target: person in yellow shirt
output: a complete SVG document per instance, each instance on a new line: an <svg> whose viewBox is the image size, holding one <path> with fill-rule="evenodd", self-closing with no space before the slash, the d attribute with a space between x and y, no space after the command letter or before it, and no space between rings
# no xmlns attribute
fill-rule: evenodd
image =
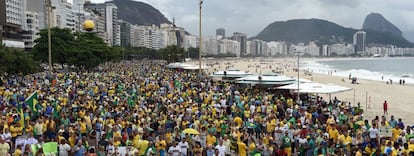
<svg viewBox="0 0 414 156"><path fill-rule="evenodd" d="M83 119L80 123L79 121L80 131L80 132L82 136L87 136L87 125L85 121L85 119Z"/></svg>
<svg viewBox="0 0 414 156"><path fill-rule="evenodd" d="M239 156L247 156L247 147L246 143L242 142L244 141L239 141L237 142L238 148L238 152Z"/></svg>
<svg viewBox="0 0 414 156"><path fill-rule="evenodd" d="M358 150L355 155L356 156L362 156L362 152L363 153L361 148L358 148Z"/></svg>
<svg viewBox="0 0 414 156"><path fill-rule="evenodd" d="M410 154L410 149L409 151L408 143L404 143L403 148L401 154L401 155L405 154L407 156ZM397 125L396 127L398 127Z"/></svg>
<svg viewBox="0 0 414 156"><path fill-rule="evenodd" d="M256 145L254 141L250 138L249 139L249 143L250 141L249 148L249 152L251 153L256 150Z"/></svg>
<svg viewBox="0 0 414 156"><path fill-rule="evenodd" d="M396 142L401 133L402 130L398 127L400 126L395 126L395 128L393 128L392 133L392 139L395 143Z"/></svg>
<svg viewBox="0 0 414 156"><path fill-rule="evenodd" d="M113 141L114 146L119 146L121 143L122 137L120 131L119 132L115 126L113 129L113 137L114 143Z"/></svg>
<svg viewBox="0 0 414 156"><path fill-rule="evenodd" d="M346 147L348 153L349 152L351 151L352 138L348 133L346 130L344 133L344 139L343 143Z"/></svg>
<svg viewBox="0 0 414 156"><path fill-rule="evenodd" d="M214 146L215 145L217 140L216 141L216 137L212 134L214 133L210 132L209 133L206 138L206 145L213 145Z"/></svg>
<svg viewBox="0 0 414 156"><path fill-rule="evenodd" d="M377 150L373 147L372 146L372 145L369 141L368 144L365 148L365 153L366 153L370 156L374 154L376 151Z"/></svg>
<svg viewBox="0 0 414 156"><path fill-rule="evenodd" d="M17 138L19 135L20 134L22 133L22 127L19 126L21 125L16 122L14 123L10 126L11 138L12 143L11 147L15 147L14 144L15 146L15 142Z"/></svg>
<svg viewBox="0 0 414 156"><path fill-rule="evenodd" d="M25 126L25 132L31 134L33 137L33 127L30 121L31 120L28 120L26 125Z"/></svg>
<svg viewBox="0 0 414 156"><path fill-rule="evenodd" d="M68 140L69 141L69 145L72 147L74 147L76 145L76 141L77 137L76 133L72 133Z"/></svg>
<svg viewBox="0 0 414 156"><path fill-rule="evenodd" d="M21 156L23 154L21 149L22 147L21 146L23 145L17 145L17 147L14 152L13 155L14 156Z"/></svg>
<svg viewBox="0 0 414 156"><path fill-rule="evenodd" d="M147 140L140 140L138 147L140 148L138 148L139 150L139 154L142 156L143 154L144 156L149 145L149 141Z"/></svg>
<svg viewBox="0 0 414 156"><path fill-rule="evenodd" d="M164 135L160 135L159 140L156 141L156 145L155 145L158 152L160 156L164 156L166 151L167 145L167 143L164 139Z"/></svg>
<svg viewBox="0 0 414 156"><path fill-rule="evenodd" d="M332 139L334 143L337 142L338 136L339 136L339 132L336 127L337 126L332 126L332 128L328 130L328 132L330 139Z"/></svg>
<svg viewBox="0 0 414 156"><path fill-rule="evenodd" d="M273 117L272 116L268 122L267 120L266 127L266 131L269 133L273 133L273 132L276 127L277 123L276 124L276 119Z"/></svg>

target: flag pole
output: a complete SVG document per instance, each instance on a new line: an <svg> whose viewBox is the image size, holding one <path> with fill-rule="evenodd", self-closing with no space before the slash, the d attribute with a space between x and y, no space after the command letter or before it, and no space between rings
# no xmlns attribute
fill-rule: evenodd
<svg viewBox="0 0 414 156"><path fill-rule="evenodd" d="M31 97L36 93L37 93L37 90L35 90L31 95L26 98L24 102L28 101L30 98Z"/></svg>

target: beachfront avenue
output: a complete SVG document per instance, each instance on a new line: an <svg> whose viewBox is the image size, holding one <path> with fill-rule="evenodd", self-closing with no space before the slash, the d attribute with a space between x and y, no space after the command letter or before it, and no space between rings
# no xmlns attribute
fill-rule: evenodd
<svg viewBox="0 0 414 156"><path fill-rule="evenodd" d="M411 127L391 114L371 119L364 117L364 110L358 105L336 98L328 100L320 96L305 93L301 94L299 104L295 103L296 94L288 90L269 89L260 85L250 85L240 84L233 81L221 81L206 75L212 70L207 70L200 76L198 70L181 68L169 68L165 60L137 60L101 63L96 69L82 70L65 66L54 71L38 72L27 75L9 75L3 78L0 88L0 109L2 110L0 146L0 155L12 154L17 155L31 154L36 155L55 153L62 155L214 155L331 155L356 155L380 153L410 153L414 148L414 136L411 132ZM218 62L211 68L226 68L242 60L236 60L232 63ZM283 65L277 66L273 65L270 70L283 69ZM251 62L243 65L248 66Z"/></svg>

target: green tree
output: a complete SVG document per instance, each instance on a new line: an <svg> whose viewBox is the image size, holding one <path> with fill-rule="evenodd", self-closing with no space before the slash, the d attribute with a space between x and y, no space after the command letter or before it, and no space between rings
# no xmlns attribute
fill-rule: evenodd
<svg viewBox="0 0 414 156"><path fill-rule="evenodd" d="M182 61L185 56L184 49L179 47L175 45L173 45L159 50L160 56L161 54L162 59L167 60L169 62L173 62Z"/></svg>
<svg viewBox="0 0 414 156"><path fill-rule="evenodd" d="M6 73L10 75L21 74L27 74L35 72L39 70L39 65L34 61L30 55L22 50L6 47L4 45L0 45L0 64L1 64L0 68L0 72L1 74Z"/></svg>
<svg viewBox="0 0 414 156"><path fill-rule="evenodd" d="M193 58L196 59L194 58L198 59L199 57L199 48L195 48L191 47L189 48L188 48L187 52L190 58Z"/></svg>
<svg viewBox="0 0 414 156"><path fill-rule="evenodd" d="M63 64L67 63L67 57L70 56L71 49L75 39L73 34L72 34L70 29L65 28L63 29L55 27L56 28L51 28L51 42L52 46L51 49L52 57L52 61L63 65ZM39 36L40 34L40 38L36 39L35 42L36 44L33 49L32 52L35 60L38 60L42 62L48 62L48 33L47 29L45 29L40 31Z"/></svg>
<svg viewBox="0 0 414 156"><path fill-rule="evenodd" d="M79 33L77 39L75 39L73 44L69 51L68 50L67 54L71 54L65 58L68 64L71 65L88 69L92 69L100 64L104 62L109 61L114 57L120 58L118 54L112 54L110 50L111 50L102 39L97 36L96 33L92 33L87 32L87 33Z"/></svg>

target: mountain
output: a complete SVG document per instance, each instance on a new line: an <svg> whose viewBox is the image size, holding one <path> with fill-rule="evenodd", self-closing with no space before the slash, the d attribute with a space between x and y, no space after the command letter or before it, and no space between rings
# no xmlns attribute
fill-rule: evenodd
<svg viewBox="0 0 414 156"><path fill-rule="evenodd" d="M311 41L316 41L317 43L326 44L338 43L342 42L351 43L353 42L353 36L355 32L360 31L352 28L346 28L337 24L325 20L317 19L295 19L297 20L280 21L272 23L262 30L257 36L253 37L253 39L258 39L266 41L284 41L292 43L307 43ZM368 44L376 44L395 45L399 47L414 47L414 44L408 41L404 38L396 35L394 35L389 32L382 32L374 30L368 29L364 30L367 34L367 40Z"/></svg>
<svg viewBox="0 0 414 156"><path fill-rule="evenodd" d="M371 14L367 15L364 21L362 29L367 29L374 30L382 32L388 32L394 35L402 37L403 35L401 30L393 24L390 22L380 14L378 13L369 13Z"/></svg>
<svg viewBox="0 0 414 156"><path fill-rule="evenodd" d="M110 2L114 4L117 6L118 10L118 18L119 18L132 24L145 25L153 25L151 24L159 25L163 23L171 23L161 12L150 5L145 3L136 1L128 0L114 0Z"/></svg>

